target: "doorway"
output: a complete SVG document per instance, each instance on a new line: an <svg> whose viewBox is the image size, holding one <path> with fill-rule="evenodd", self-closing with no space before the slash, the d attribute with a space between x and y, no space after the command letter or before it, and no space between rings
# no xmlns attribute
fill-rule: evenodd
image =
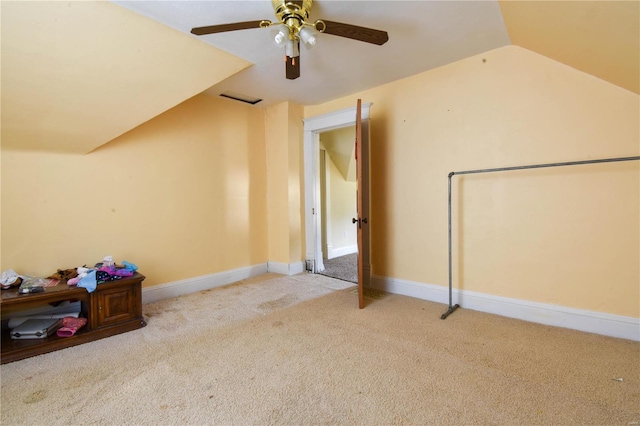
<svg viewBox="0 0 640 426"><path fill-rule="evenodd" d="M343 110L304 120L304 162L305 184L305 255L307 271L317 273L325 270L322 243L322 210L320 168L320 134L334 130L354 126L356 121L356 108L350 108ZM363 129L368 137L368 122L371 103L362 105L362 115ZM370 269L370 253L363 253L363 266L366 272L362 274L368 278ZM368 199L368 187L367 189L367 201Z"/></svg>
<svg viewBox="0 0 640 426"><path fill-rule="evenodd" d="M355 144L356 126L349 126L320 133L320 150L319 154L321 241L324 269L320 274L346 281L357 283L358 279L357 255L358 251L357 226L353 222L353 218L358 217L357 208L357 186Z"/></svg>

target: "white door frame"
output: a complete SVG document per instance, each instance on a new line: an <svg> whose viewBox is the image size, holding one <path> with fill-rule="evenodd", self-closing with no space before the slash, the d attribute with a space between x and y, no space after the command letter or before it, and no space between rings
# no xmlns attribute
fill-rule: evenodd
<svg viewBox="0 0 640 426"><path fill-rule="evenodd" d="M321 228L319 154L319 133L355 125L356 117L356 107L353 107L323 115L304 119L304 174L305 196L305 235L306 247L305 251L306 269L314 273L324 270L321 242ZM362 104L362 120L368 120L371 103Z"/></svg>

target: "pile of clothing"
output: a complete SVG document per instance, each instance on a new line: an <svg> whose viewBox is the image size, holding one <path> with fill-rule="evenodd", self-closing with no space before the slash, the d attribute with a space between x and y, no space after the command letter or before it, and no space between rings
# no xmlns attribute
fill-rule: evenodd
<svg viewBox="0 0 640 426"><path fill-rule="evenodd" d="M0 277L0 286L4 289L19 286L18 293L34 293L44 291L45 287L53 286L65 281L67 285L86 288L88 292L93 292L99 284L131 276L137 271L138 267L134 264L125 260L120 264L115 263L112 256L105 256L102 261L95 264L93 268L89 268L85 266L68 269L58 269L56 272L45 278L33 277L18 274L13 270L4 271Z"/></svg>
<svg viewBox="0 0 640 426"><path fill-rule="evenodd" d="M116 265L111 256L106 256L103 261L96 264L94 268L80 267L76 269L77 274L74 278L67 279L67 284L85 288L90 292L94 291L98 284L105 282L117 280L125 277L132 276L138 268L135 264L125 261L120 265Z"/></svg>

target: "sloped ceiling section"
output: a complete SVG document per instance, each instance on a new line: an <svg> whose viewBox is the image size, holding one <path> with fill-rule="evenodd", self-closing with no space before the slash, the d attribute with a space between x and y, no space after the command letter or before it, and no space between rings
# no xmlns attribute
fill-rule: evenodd
<svg viewBox="0 0 640 426"><path fill-rule="evenodd" d="M636 93L640 93L640 1L501 1L500 6L508 33L512 43L548 57Z"/></svg>
<svg viewBox="0 0 640 426"><path fill-rule="evenodd" d="M2 1L1 5L2 113L2 149L29 150L85 154L89 152L250 65L248 62L135 13L106 2L63 2L59 1L23 2Z"/></svg>
<svg viewBox="0 0 640 426"><path fill-rule="evenodd" d="M352 126L323 133L320 135L320 139L331 159L341 174L345 181L352 182L356 181L355 139L355 126Z"/></svg>

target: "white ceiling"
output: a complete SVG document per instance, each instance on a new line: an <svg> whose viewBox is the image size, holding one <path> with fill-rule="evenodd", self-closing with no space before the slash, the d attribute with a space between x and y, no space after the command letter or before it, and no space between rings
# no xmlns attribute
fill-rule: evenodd
<svg viewBox="0 0 640 426"><path fill-rule="evenodd" d="M295 80L286 80L285 75L284 53L273 41L270 29L252 29L197 37L189 33L192 27L265 19L275 21L271 0L199 1L116 1L112 2L176 29L189 37L203 41L255 64L207 90L206 94L217 95L227 91L263 99L258 105L264 107L283 101L291 101L304 105L314 105L393 81L510 44L498 1L353 1L317 0L313 3L310 20L325 19L387 31L390 39L383 47L330 35L320 35L316 46L311 51L301 46L301 77Z"/></svg>

